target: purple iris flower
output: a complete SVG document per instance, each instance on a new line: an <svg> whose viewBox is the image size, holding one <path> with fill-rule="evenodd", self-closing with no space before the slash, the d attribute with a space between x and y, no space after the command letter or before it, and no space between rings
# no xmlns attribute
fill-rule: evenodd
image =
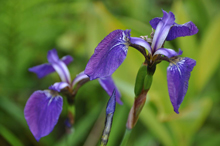
<svg viewBox="0 0 220 146"><path fill-rule="evenodd" d="M30 129L36 140L39 141L41 137L43 137L47 135L52 131L58 120L61 112L62 111L63 99L59 94L63 88L71 88L71 79L69 71L66 65L70 63L73 59L71 56L65 56L61 59L58 58L57 52L54 48L48 52L48 63L29 68L29 71L33 72L37 74L39 78L41 78L55 71L58 73L61 79L61 82L58 82L49 87L50 90L40 90L36 91L31 95L26 104L24 111L24 115Z"/></svg>
<svg viewBox="0 0 220 146"><path fill-rule="evenodd" d="M155 55L163 55L168 58L170 64L167 69L167 75L168 89L171 102L176 113L180 113L179 112L178 110L183 100L188 88L188 83L190 76L191 72L196 64L196 61L192 59L185 57L186 58L177 57L182 54L182 50L181 52L180 48L178 53L171 49L169 49L163 48L164 41L167 40L172 40L178 37L194 35L198 32L197 28L191 21L179 26L178 24L173 21L175 21L175 17L173 13L171 12L167 13L166 11L163 11L163 15L164 14L162 18L155 18L150 21L151 26L155 29L156 28L154 36L152 42L151 46L148 50L151 57L150 61L154 61L154 59L158 57Z"/></svg>
<svg viewBox="0 0 220 146"><path fill-rule="evenodd" d="M178 111L179 107L182 102L187 90L188 86L188 82L192 68L196 65L196 61L192 59L188 58L179 58L178 56L183 53L179 48L178 52L168 48L164 48L165 40L169 41L174 39L178 37L194 35L198 32L197 28L192 22L188 22L184 24L180 25L175 22L175 15L171 12L167 13L166 11L163 11L163 18L155 18L150 21L151 26L155 29L155 33L153 34L152 39L145 39L134 37L130 37L130 30L116 30L112 32L103 39L98 45L95 49L94 53L91 57L85 69L85 73L89 76L91 80L98 78L102 78L110 76L115 70L119 67L126 57L129 45L133 47L140 51L145 57L145 63L151 66L165 60L171 63L167 69L167 74L168 88L171 101L175 112L179 113ZM147 54L145 50L147 50Z"/></svg>
<svg viewBox="0 0 220 146"><path fill-rule="evenodd" d="M59 60L56 49L51 49L53 50L48 51L48 56L47 56L49 64L47 63L30 68L29 67L29 71L36 73L39 78L41 78L51 73L56 71L60 76L61 82L55 83L49 87L49 90L40 90L36 91L31 95L26 104L24 111L24 115L27 122L32 133L37 141L39 141L41 137L48 135L52 131L58 120L61 112L62 111L63 99L59 94L62 90L66 88L71 91L74 86L79 83L86 82L88 77L84 72L80 73L71 83L71 79L69 71L66 65L70 63L74 59L70 56L65 56ZM111 77L106 77L108 78L99 79L100 84L108 94L112 93L115 88L116 90L117 103L122 104L120 98L121 96L114 83Z"/></svg>

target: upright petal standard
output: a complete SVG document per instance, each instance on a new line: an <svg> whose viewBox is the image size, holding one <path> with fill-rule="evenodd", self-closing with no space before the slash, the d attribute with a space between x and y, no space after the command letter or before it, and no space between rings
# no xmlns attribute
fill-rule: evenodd
<svg viewBox="0 0 220 146"><path fill-rule="evenodd" d="M48 51L48 57L47 55L48 61L50 63L47 63L35 66L29 69L30 72L33 72L37 74L38 78L41 78L55 71L60 75L61 80L66 82L70 83L70 77L69 72L66 65L67 65L74 60L73 59L72 57L68 55L63 57L64 58L59 59L56 49L53 49Z"/></svg>
<svg viewBox="0 0 220 146"><path fill-rule="evenodd" d="M172 40L178 37L190 36L195 34L198 33L198 30L196 26L193 22L190 21L184 24L180 25L174 22L172 25L171 29L170 29L168 34L166 38L167 42L168 41ZM162 21L162 18L158 17L155 18L150 21L150 26L151 24L152 28L156 29L158 24ZM163 11L164 14L168 12L164 11ZM171 12L170 12L170 13L174 14Z"/></svg>
<svg viewBox="0 0 220 146"><path fill-rule="evenodd" d="M153 52L154 53L157 49L161 48L169 32L171 27L173 26L175 19L175 15L171 12L167 13L166 11L163 11L163 15L164 14L161 20L158 24L156 28L155 33L153 37L152 46L151 45Z"/></svg>

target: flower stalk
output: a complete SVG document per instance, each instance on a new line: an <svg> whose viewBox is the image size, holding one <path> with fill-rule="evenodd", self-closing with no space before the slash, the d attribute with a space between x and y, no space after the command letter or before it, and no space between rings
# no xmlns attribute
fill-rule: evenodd
<svg viewBox="0 0 220 146"><path fill-rule="evenodd" d="M135 99L134 103L131 109L128 118L127 123L126 125L127 129L131 129L136 125L139 115L142 110L143 107L145 103L147 94L151 86L153 78L153 74L154 74L156 68L156 64L155 64L152 66L148 66L147 64L143 64L140 68L139 70L136 78L135 89L134 91L136 96Z"/></svg>
<svg viewBox="0 0 220 146"><path fill-rule="evenodd" d="M122 141L120 145L121 146L126 146L129 138L132 130L127 128L126 129L126 130Z"/></svg>
<svg viewBox="0 0 220 146"><path fill-rule="evenodd" d="M100 146L106 146L108 142L109 137L111 130L113 119L114 114L115 110L116 102L116 94L115 90L114 90L111 97L110 98L107 105L106 112L105 126L103 132L101 140L101 142Z"/></svg>

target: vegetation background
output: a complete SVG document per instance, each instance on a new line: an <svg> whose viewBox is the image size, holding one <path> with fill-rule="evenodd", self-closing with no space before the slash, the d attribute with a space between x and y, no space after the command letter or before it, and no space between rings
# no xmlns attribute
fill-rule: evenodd
<svg viewBox="0 0 220 146"><path fill-rule="evenodd" d="M137 37L151 34L151 28L148 22L155 17L162 17L162 9L174 12L178 25L192 20L199 28L199 33L193 36L178 38L164 45L168 48L182 48L183 55L194 59L198 62L192 73L189 83L189 89L180 108L180 114L176 114L173 110L168 94L166 78L166 70L168 63L164 62L158 65L155 74L152 87L147 98L147 102L143 109L139 120L130 137L128 146L206 146L213 146L220 145L220 75L220 43L219 39L220 33L220 1L216 0L134 0L108 0L102 1L90 0L0 0L0 7L0 127L0 146L12 145L17 146L74 146L79 146L83 145L92 146L98 145L104 124L105 114L105 108L109 97L96 80L87 83L79 91L76 98L76 107L75 130L73 134L69 136L65 133L64 121L67 109L65 104L59 120L52 133L37 142L32 135L24 118L23 110L26 102L31 94L36 90L42 90L46 89L55 82L59 81L59 77L56 72L39 80L35 74L28 72L28 68L37 65L47 62L47 51L53 48L57 49L60 57L68 54L74 57L74 62L69 65L72 78L84 69L96 46L107 34L116 29L131 29L131 36ZM133 91L135 79L138 69L144 60L141 54L133 48L129 48L127 57L123 63L113 75L114 79L122 94L123 105L117 105L110 136L108 146L115 146L119 145L123 135L128 114L133 102L134 95Z"/></svg>

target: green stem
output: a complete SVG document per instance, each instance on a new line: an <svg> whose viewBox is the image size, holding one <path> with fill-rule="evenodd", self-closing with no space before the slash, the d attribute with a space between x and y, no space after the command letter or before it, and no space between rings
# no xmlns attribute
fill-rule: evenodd
<svg viewBox="0 0 220 146"><path fill-rule="evenodd" d="M68 134L72 133L74 129L73 126L75 122L75 105L68 105L67 117L66 121L67 119L66 123L67 121L66 126L66 131Z"/></svg>
<svg viewBox="0 0 220 146"><path fill-rule="evenodd" d="M130 129L126 128L126 130L124 134L124 137L123 138L120 146L127 146L127 143L131 133L132 129Z"/></svg>
<svg viewBox="0 0 220 146"><path fill-rule="evenodd" d="M74 131L74 127L73 127L75 120L74 122L75 118L75 106L74 104L72 105L68 105L67 115L66 124L66 129L65 127L67 135L66 136L66 144L67 146L71 146L71 141L72 137L70 137Z"/></svg>

